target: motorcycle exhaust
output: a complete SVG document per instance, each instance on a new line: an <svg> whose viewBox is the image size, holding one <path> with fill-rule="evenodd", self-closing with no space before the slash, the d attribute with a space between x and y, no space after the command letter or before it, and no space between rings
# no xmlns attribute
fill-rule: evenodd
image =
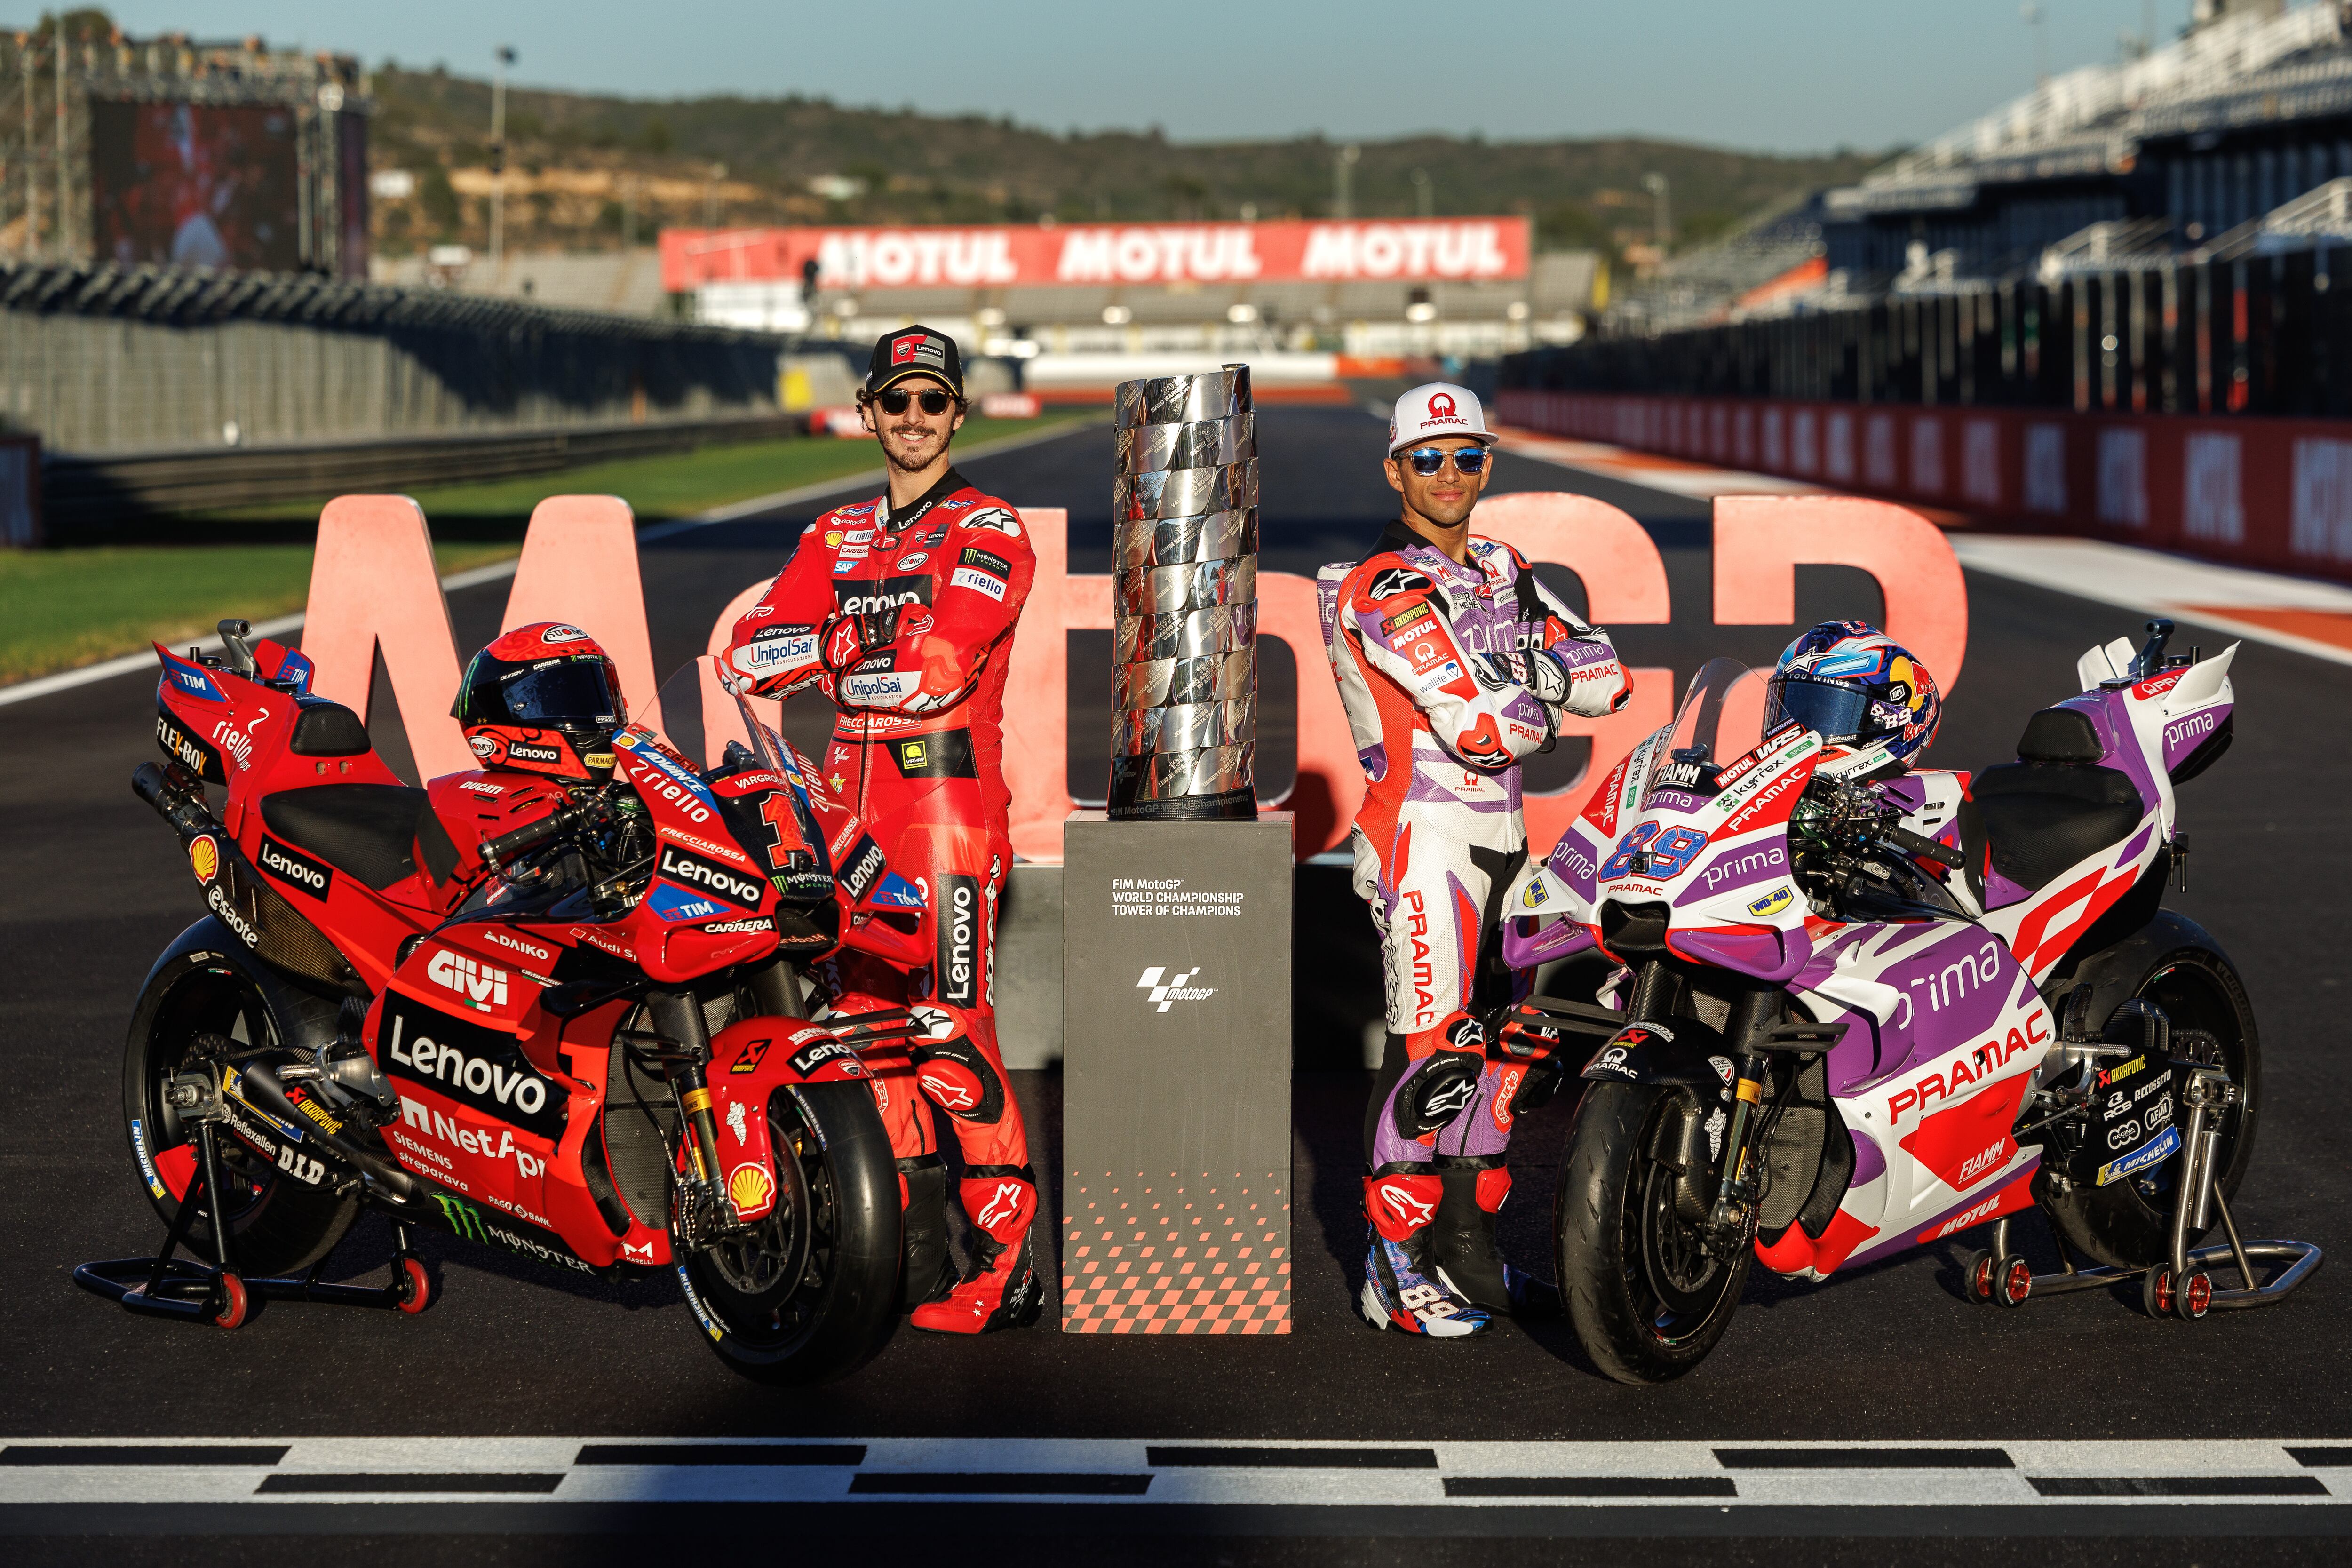
<svg viewBox="0 0 2352 1568"><path fill-rule="evenodd" d="M287 1097L270 1068L255 1063L240 1068L244 1083L267 1112L304 1129L305 1134L352 1166L370 1186L380 1188L398 1204L406 1205L420 1201L425 1194L415 1179L407 1171L319 1127L299 1111Z"/></svg>

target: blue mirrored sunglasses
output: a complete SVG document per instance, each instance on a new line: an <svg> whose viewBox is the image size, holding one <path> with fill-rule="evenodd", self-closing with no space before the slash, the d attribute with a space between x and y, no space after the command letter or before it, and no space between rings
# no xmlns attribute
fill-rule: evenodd
<svg viewBox="0 0 2352 1568"><path fill-rule="evenodd" d="M1484 447L1474 446L1452 451L1433 447L1416 448L1395 455L1409 461L1414 472L1423 477L1436 476L1450 458L1458 474L1467 477L1479 475L1486 466L1489 454Z"/></svg>

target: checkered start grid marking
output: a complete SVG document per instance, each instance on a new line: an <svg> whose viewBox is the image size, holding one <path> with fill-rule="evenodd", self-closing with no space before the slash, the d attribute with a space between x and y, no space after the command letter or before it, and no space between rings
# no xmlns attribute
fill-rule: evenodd
<svg viewBox="0 0 2352 1568"><path fill-rule="evenodd" d="M1071 1172L1067 1175L1062 1279L1062 1331L1076 1333L1189 1333L1281 1334L1290 1332L1289 1206L1285 1177L1277 1173L1255 1181L1242 1173L1183 1177Z"/></svg>

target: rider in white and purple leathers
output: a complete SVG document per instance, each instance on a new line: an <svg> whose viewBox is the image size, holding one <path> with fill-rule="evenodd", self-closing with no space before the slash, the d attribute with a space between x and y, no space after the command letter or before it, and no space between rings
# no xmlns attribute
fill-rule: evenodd
<svg viewBox="0 0 2352 1568"><path fill-rule="evenodd" d="M1386 978L1387 1054L1367 1113L1365 1205L1371 1230L1361 1308L1373 1325L1453 1338L1484 1331L1495 1312L1528 1309L1539 1288L1503 1264L1493 1242L1495 1215L1510 1184L1503 1155L1528 1064L1490 1046L1476 1015L1523 994L1525 979L1500 966L1496 905L1526 858L1518 763L1551 745L1563 713L1599 717L1624 705L1631 685L1606 633L1586 626L1543 587L1516 549L1468 533L1468 519L1488 476L1489 435L1476 397L1464 388L1433 383L1400 397L1391 429L1387 477L1402 498L1402 515L1361 563L1324 567L1318 585L1328 649L1370 785L1352 833L1356 883L1381 934Z"/></svg>

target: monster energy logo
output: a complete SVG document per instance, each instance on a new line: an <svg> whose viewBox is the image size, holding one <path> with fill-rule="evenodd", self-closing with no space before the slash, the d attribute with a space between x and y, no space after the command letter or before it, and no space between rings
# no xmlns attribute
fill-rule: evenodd
<svg viewBox="0 0 2352 1568"><path fill-rule="evenodd" d="M488 1244L490 1239L481 1215L472 1205L452 1196L436 1194L435 1200L441 1209L444 1219L459 1238Z"/></svg>

